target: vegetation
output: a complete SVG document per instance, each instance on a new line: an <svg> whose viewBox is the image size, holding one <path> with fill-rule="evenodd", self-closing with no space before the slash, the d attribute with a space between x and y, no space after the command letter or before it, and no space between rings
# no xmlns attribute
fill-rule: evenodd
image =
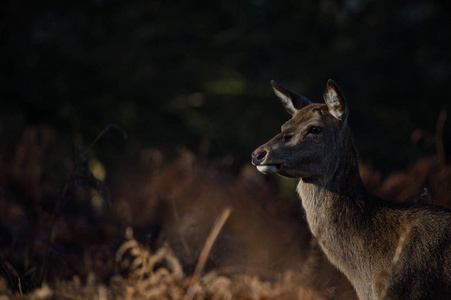
<svg viewBox="0 0 451 300"><path fill-rule="evenodd" d="M354 293L344 277L329 264L311 238L298 204L280 193L273 183L266 182L251 165L244 165L238 174L232 172L227 159L217 163L210 163L186 150L181 150L176 160L165 162L162 153L153 149L142 150L139 167L119 171L124 175L109 187L92 174L102 174L99 163L85 157L86 151L82 152L77 164L73 164L63 184L58 185L45 174L50 162L64 164L52 150L59 138L49 130L30 128L16 145L10 161L2 160L0 177L2 192L0 200L1 214L1 279L0 292L14 299L25 293L29 299L45 299L54 297L58 299L89 298L115 299L152 298L182 299L190 286L201 256L205 260L198 274L196 299L282 299L299 297L303 299L324 299L330 297L349 299ZM440 165L435 156L420 160L410 171L395 173L382 180L379 172L362 165L362 175L367 185L381 195L402 199L417 195L413 201L429 201L436 199L450 207L451 165ZM212 248L205 252L208 237L217 217L228 207L233 207L229 218L210 241ZM431 186L432 195L427 191L422 192L424 186Z"/></svg>
<svg viewBox="0 0 451 300"><path fill-rule="evenodd" d="M251 150L267 140L288 116L272 93L269 82L272 78L318 102L327 78L334 78L350 101L350 121L361 156L361 173L366 184L379 195L405 201L429 201L451 207L450 123L445 118L451 66L449 5L444 1L281 1L265 0L233 1L131 1L87 1L7 1L2 4L0 63L1 90L0 133L0 298L59 299L130 299L135 298L182 299L194 284L199 288L193 299L316 299L356 297L348 282L328 263L312 240L293 191L294 181L265 178L249 165ZM217 217L229 206L233 209L216 237L198 278L192 279Z"/></svg>

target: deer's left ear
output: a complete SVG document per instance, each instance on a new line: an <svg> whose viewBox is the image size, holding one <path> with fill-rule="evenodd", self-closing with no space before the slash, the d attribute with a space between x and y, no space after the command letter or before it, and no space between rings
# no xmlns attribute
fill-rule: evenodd
<svg viewBox="0 0 451 300"><path fill-rule="evenodd" d="M348 113L346 107L344 98L340 90L333 80L329 79L327 82L323 95L324 100L328 108L330 113L337 119L342 120L340 121L346 122Z"/></svg>

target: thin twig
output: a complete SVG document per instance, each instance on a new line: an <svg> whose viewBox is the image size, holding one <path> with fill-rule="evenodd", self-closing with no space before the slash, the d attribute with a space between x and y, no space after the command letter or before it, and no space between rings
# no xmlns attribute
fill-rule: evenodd
<svg viewBox="0 0 451 300"><path fill-rule="evenodd" d="M192 300L197 292L199 280L212 247L217 237L232 211L232 207L226 207L222 212L218 218L217 218L201 252L195 270L193 274L187 291L184 297L184 300Z"/></svg>
<svg viewBox="0 0 451 300"><path fill-rule="evenodd" d="M61 200L66 194L69 188L69 181L66 181L61 193L58 195L55 206L52 213L48 230L47 235L47 240L44 259L41 272L39 279L39 286L42 287L45 271L48 261L50 246L50 241L57 213L61 205ZM120 127L114 124L108 124L106 127L87 148L76 156L75 160L69 173L69 177L74 173L76 169L81 158L85 156L100 139L104 134L112 128L119 130L124 134L124 138L128 138L126 132Z"/></svg>
<svg viewBox="0 0 451 300"><path fill-rule="evenodd" d="M23 298L23 293L22 289L21 280L19 276L18 279L18 286L19 292L22 298Z"/></svg>
<svg viewBox="0 0 451 300"><path fill-rule="evenodd" d="M95 140L83 151L79 154L79 158L81 155L81 157L87 154L100 139L102 136L112 128L116 129L122 132L125 140L127 137L126 131L121 128L121 127L114 124L110 124L106 126L106 127L103 131L99 133Z"/></svg>

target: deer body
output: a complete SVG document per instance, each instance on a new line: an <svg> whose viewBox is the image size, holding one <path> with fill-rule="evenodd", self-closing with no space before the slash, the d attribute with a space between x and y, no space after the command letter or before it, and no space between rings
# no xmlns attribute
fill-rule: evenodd
<svg viewBox="0 0 451 300"><path fill-rule="evenodd" d="M347 121L347 111L342 94L333 81L329 80L324 93L325 104L312 103L307 99L272 82L274 91L288 112L293 115L292 119L282 126L282 132L253 152L251 161L263 173L276 173L285 177L300 178L297 188L310 229L328 258L351 281L360 299L451 299L451 211L434 206L402 204L382 199L370 193L363 184L359 175L357 155Z"/></svg>

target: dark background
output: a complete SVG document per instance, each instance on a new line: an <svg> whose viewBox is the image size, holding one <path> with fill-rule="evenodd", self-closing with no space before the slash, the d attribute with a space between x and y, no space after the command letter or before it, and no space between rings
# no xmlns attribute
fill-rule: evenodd
<svg viewBox="0 0 451 300"><path fill-rule="evenodd" d="M450 8L447 1L356 0L288 1L255 0L241 1L119 1L103 0L81 1L3 1L0 28L1 127L2 155L7 158L13 144L28 126L48 127L57 134L60 147L56 152L71 153L72 148L88 144L111 122L127 131L128 139L123 141L119 132L109 131L92 153L110 169L117 166L129 164L145 148L160 148L167 157L172 157L180 145L204 154L211 160L229 155L236 167L249 162L251 151L274 135L288 116L272 93L269 83L271 79L316 101L320 101L327 78L333 78L345 93L350 109L350 122L363 161L384 172L405 168L421 157L435 153L433 136L440 109L451 103L449 89L451 70L451 27ZM446 153L450 157L450 121L445 124L444 140ZM411 134L415 131L420 137L420 143L412 143Z"/></svg>
<svg viewBox="0 0 451 300"><path fill-rule="evenodd" d="M119 273L116 255L128 226L132 227L134 236L149 256L167 243L188 276L192 273L216 218L226 206L234 209L209 256L205 271L222 266L252 266L275 271L293 270L302 271L303 277L279 284L299 296L298 287L319 291L319 300L332 293L352 300L353 289L318 251L312 240L295 193L296 181L260 174L250 163L250 152L276 134L289 117L272 92L270 79L319 103L327 78L333 78L345 94L350 113L349 121L360 153L362 181L380 197L419 203L438 203L451 208L451 121L445 121L442 132L436 130L440 112L451 108L451 13L449 1L345 0L279 1L275 0L195 1L143 0L76 0L58 1L0 0L0 293L16 293L29 292L48 281L57 294L89 298L98 297L100 289L93 289L95 296L80 293L80 282L73 281L75 288L68 294L56 283L77 276L85 282L91 273L104 284ZM110 288L107 292L120 298L142 283L127 279L127 270L122 270L122 293ZM267 286L260 288L249 279L256 291L266 290ZM177 286L182 296L186 286ZM242 273L256 278L248 269ZM236 276L239 285L246 281Z"/></svg>

